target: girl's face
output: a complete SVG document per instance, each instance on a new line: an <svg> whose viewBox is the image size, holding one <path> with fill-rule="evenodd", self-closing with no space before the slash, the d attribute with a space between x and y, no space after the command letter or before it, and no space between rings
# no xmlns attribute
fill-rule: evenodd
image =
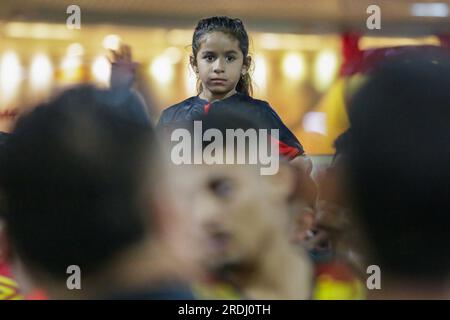
<svg viewBox="0 0 450 320"><path fill-rule="evenodd" d="M201 44L193 65L194 69L201 81L203 90L201 96L209 101L225 98L235 93L236 86L242 74L247 72L247 67L244 63L244 58L237 39L222 32L212 32L205 35L201 40Z"/></svg>

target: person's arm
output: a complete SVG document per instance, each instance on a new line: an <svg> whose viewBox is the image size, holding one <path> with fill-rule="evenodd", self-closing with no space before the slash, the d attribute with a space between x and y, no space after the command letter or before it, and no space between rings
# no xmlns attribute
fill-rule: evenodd
<svg viewBox="0 0 450 320"><path fill-rule="evenodd" d="M279 138L277 141L273 141L279 145L279 150L280 154L291 160L297 157L305 154L303 147L299 141L291 131L287 127L283 122L276 112L267 103L267 107L265 111L265 121L271 129L279 129Z"/></svg>
<svg viewBox="0 0 450 320"><path fill-rule="evenodd" d="M127 106L129 112L128 113L131 118L136 120L141 121L146 124L150 124L150 116L149 114L147 105L139 92L135 90L130 90L129 96L125 103L126 103L126 108Z"/></svg>
<svg viewBox="0 0 450 320"><path fill-rule="evenodd" d="M111 63L111 67L110 88L108 92L110 103L115 106L126 109L120 111L131 119L148 124L150 123L150 118L147 106L141 95L135 90L132 87L136 77L137 63L132 61L131 48L126 45L122 45L118 51L111 50L111 58L109 59Z"/></svg>

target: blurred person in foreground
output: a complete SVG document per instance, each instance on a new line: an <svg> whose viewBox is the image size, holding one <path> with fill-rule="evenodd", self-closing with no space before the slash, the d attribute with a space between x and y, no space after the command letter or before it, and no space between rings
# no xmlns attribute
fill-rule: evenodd
<svg viewBox="0 0 450 320"><path fill-rule="evenodd" d="M348 153L351 146L351 130L349 129L339 136L335 142L336 151L330 166L320 173L317 178L319 192L316 205L316 213L313 226L314 233L306 242L315 263L316 279L315 298L321 300L358 300L366 298L365 282L367 275L361 260L361 252L360 229L355 222L351 212L351 206L348 198L349 194L345 181L345 165L348 159Z"/></svg>
<svg viewBox="0 0 450 320"><path fill-rule="evenodd" d="M351 143L346 164L346 174L354 213L366 242L365 265L379 265L381 272L381 290L369 290L369 298L394 299L450 299L450 124L450 63L448 55L435 53L431 55L414 55L390 62L374 74L355 96L350 109Z"/></svg>
<svg viewBox="0 0 450 320"><path fill-rule="evenodd" d="M246 143L245 151L237 147L236 139L234 144L224 138L222 145L219 140L204 141L202 150L193 152L203 152L203 164L174 166L174 171L178 177L177 194L185 196L185 212L190 215L197 224L201 244L199 248L203 253L203 264L209 275L197 288L197 292L201 298L246 299L307 299L311 298L312 276L312 267L305 251L293 241L298 233L295 223L298 218L297 213L309 205L302 202L300 188L296 188L296 175L287 160L279 159L280 163L279 169L274 175L260 175L261 163L250 164L248 160L251 151L250 142ZM228 130L243 130L243 132L258 128L258 124L241 113L235 113L230 110L216 109L198 119L202 124L203 134L207 134L209 130L214 130L225 137ZM231 163L218 164L212 162L213 153L205 151L214 144L219 147L216 151L226 159L228 152L245 152L246 162L241 164ZM273 144L268 135L259 137ZM274 143L271 148L278 147Z"/></svg>
<svg viewBox="0 0 450 320"><path fill-rule="evenodd" d="M1 260L2 253L0 250L0 300L19 300L24 298L20 293L16 281L12 278L12 274L9 266L6 262ZM6 142L8 138L9 134L4 132L0 132L0 155L3 154L3 147ZM0 219L0 236L3 234L2 231L4 227L3 223Z"/></svg>
<svg viewBox="0 0 450 320"><path fill-rule="evenodd" d="M192 265L185 255L188 238L183 231L188 222L172 208L163 168L160 163L157 145L152 127L111 111L111 107L97 99L98 91L90 86L69 90L53 101L39 106L19 120L12 134L7 141L0 159L1 219L4 227L0 239L1 259L10 262L22 289L39 287L52 299L189 299L193 297L186 283ZM65 273L72 264L81 269L80 289L69 290L66 282L71 274Z"/></svg>

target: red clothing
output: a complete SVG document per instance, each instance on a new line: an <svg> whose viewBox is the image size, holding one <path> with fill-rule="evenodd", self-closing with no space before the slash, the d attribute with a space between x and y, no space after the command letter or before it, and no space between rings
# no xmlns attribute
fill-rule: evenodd
<svg viewBox="0 0 450 320"><path fill-rule="evenodd" d="M16 300L23 299L23 298L19 293L18 287L16 282L12 279L12 275L10 270L9 265L8 265L4 263L0 263L0 300Z"/></svg>

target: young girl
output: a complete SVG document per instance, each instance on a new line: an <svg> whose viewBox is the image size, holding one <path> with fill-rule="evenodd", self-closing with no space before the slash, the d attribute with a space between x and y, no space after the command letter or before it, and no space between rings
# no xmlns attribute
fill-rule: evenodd
<svg viewBox="0 0 450 320"><path fill-rule="evenodd" d="M248 114L257 121L269 129L279 129L279 152L290 160L304 153L303 147L297 139L267 102L251 98L252 90L251 78L248 72L252 61L249 55L249 40L248 35L241 20L227 17L211 17L199 21L193 35L192 47L193 51L190 61L192 67L197 76L198 82L198 95L189 98L164 110L158 122L158 128L164 130L173 128L185 121L194 121L196 118L214 108L239 108L239 111Z"/></svg>

